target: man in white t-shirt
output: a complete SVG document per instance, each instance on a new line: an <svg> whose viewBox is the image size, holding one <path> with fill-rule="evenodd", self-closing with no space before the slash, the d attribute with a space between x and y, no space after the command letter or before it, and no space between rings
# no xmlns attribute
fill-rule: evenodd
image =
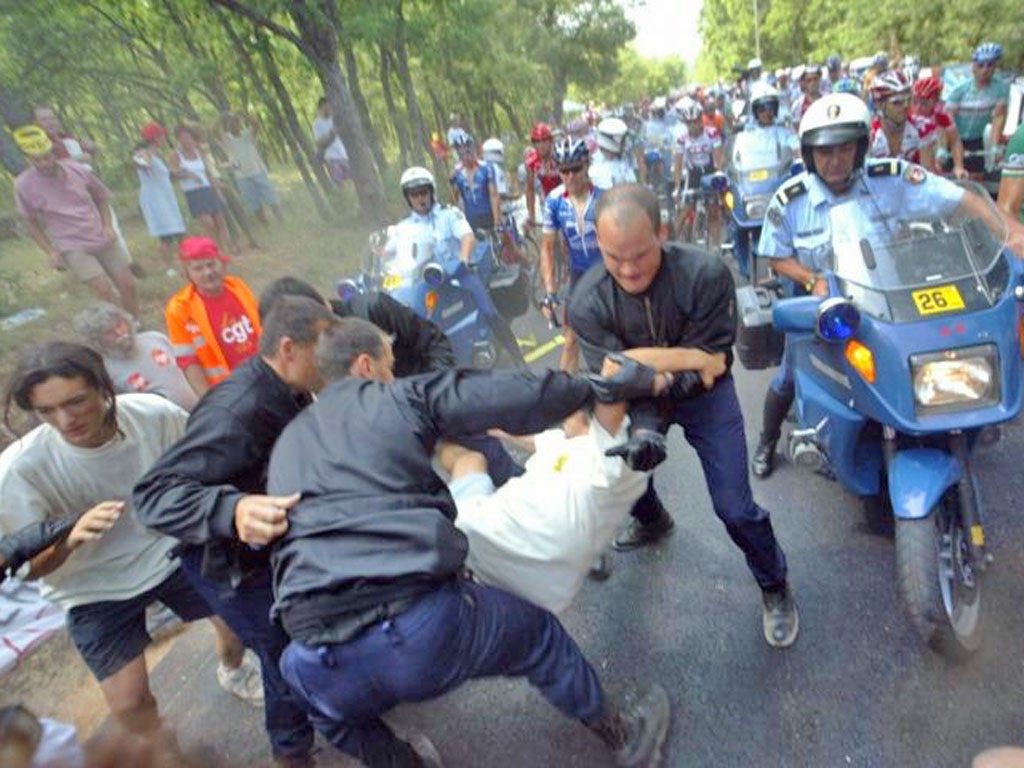
<svg viewBox="0 0 1024 768"><path fill-rule="evenodd" d="M524 474L495 489L486 472L484 456L447 442L440 449L439 461L451 475L449 489L458 508L456 525L469 539L467 565L483 583L498 586L558 615L571 604L596 559L608 549L634 504L645 492L649 473L631 470L619 456L605 453L628 440L628 421L625 404L595 404L593 414L577 413L565 420L561 428L548 430L529 439L534 449Z"/></svg>
<svg viewBox="0 0 1024 768"><path fill-rule="evenodd" d="M326 98L321 98L317 104L317 116L313 122L312 129L317 148L322 156L331 178L338 186L350 176L349 167L349 161L346 149L338 133Z"/></svg>
<svg viewBox="0 0 1024 768"><path fill-rule="evenodd" d="M30 560L27 577L42 580L43 594L66 611L69 635L97 680L114 717L130 731L152 736L161 727L156 702L150 690L144 651L150 640L145 623L145 609L157 599L187 622L213 614L207 602L189 585L172 553L176 540L145 529L130 512L132 487L149 466L183 434L188 414L166 399L146 394L116 396L99 354L81 345L53 342L29 351L10 380L6 402L34 415L43 423L0 455L0 533L11 534L33 524L74 514L80 516L66 537ZM250 659L243 660L241 643L220 620L215 620L222 667L217 674L222 686L253 702L261 701L259 671Z"/></svg>
<svg viewBox="0 0 1024 768"><path fill-rule="evenodd" d="M253 115L249 115L244 119L236 113L227 112L222 115L217 141L227 156L239 192L247 209L265 226L269 226L266 208L271 208L279 222L284 220L276 190L268 175L267 167L259 153L255 138L260 125Z"/></svg>

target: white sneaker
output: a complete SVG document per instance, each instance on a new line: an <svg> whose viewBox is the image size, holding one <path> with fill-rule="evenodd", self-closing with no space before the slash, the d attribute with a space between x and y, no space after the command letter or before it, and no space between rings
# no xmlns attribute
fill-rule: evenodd
<svg viewBox="0 0 1024 768"><path fill-rule="evenodd" d="M218 683L224 690L254 706L264 706L264 693L260 668L258 660L250 650L245 650L240 666L232 670L222 662L218 662L217 675Z"/></svg>

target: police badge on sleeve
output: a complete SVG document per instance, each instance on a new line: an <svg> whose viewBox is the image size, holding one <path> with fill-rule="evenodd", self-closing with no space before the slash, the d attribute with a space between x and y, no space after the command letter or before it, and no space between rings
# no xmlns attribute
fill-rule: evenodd
<svg viewBox="0 0 1024 768"><path fill-rule="evenodd" d="M908 164L903 174L903 178L910 184L915 185L919 185L925 181L927 174L923 167L919 165L910 163L912 164Z"/></svg>

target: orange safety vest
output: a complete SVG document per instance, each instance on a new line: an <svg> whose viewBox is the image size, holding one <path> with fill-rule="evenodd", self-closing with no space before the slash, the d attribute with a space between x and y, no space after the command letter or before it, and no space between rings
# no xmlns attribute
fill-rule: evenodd
<svg viewBox="0 0 1024 768"><path fill-rule="evenodd" d="M230 373L227 362L211 324L201 297L193 284L189 283L186 287L171 297L165 308L165 316L169 335L176 357L196 357L208 382L212 387L227 377ZM252 323L258 336L261 332L257 301L248 286L239 278L232 276L224 276L224 289L235 296Z"/></svg>

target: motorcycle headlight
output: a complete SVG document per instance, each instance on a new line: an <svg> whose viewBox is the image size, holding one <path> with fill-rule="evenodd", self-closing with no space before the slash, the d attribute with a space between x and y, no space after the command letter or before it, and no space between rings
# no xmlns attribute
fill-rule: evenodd
<svg viewBox="0 0 1024 768"><path fill-rule="evenodd" d="M915 400L920 412L936 412L960 410L980 407L997 403L1000 397L999 374L999 356L995 345L988 344L940 352L912 355L910 361Z"/></svg>
<svg viewBox="0 0 1024 768"><path fill-rule="evenodd" d="M752 219L763 219L765 214L769 199L767 196L754 196L747 198L744 202L744 207L747 218Z"/></svg>

